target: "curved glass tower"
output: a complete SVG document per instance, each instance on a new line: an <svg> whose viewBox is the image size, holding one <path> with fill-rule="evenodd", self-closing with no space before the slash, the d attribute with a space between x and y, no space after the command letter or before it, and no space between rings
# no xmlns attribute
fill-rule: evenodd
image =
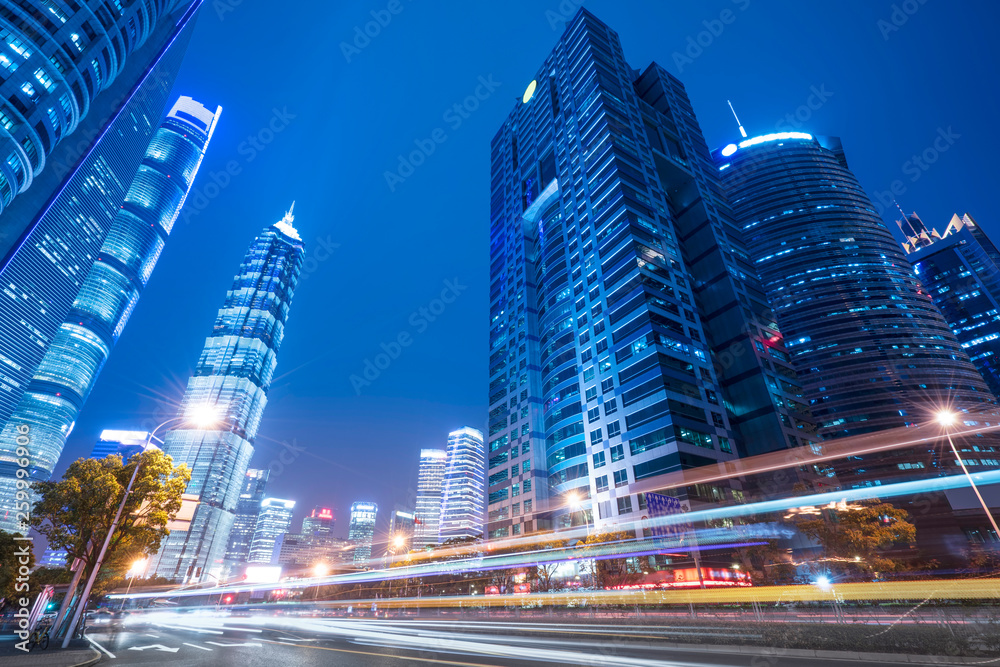
<svg viewBox="0 0 1000 667"><path fill-rule="evenodd" d="M780 133L747 139L738 145L731 144L715 154L736 215L744 230L746 243L803 382L821 436L828 438L864 433L926 421L944 404L975 412L993 408L993 398L976 368L972 365L941 314L919 284L909 262L849 168L839 139L814 137L804 133Z"/></svg>
<svg viewBox="0 0 1000 667"><path fill-rule="evenodd" d="M27 425L30 430L30 474L32 482L48 480L78 415L122 331L149 278L196 175L221 110L211 111L187 96L179 99L154 135L126 197L66 319L56 333L12 415L0 433L0 457L14 456L19 426ZM0 499L13 498L15 477L0 477ZM14 516L0 515L0 528L14 531Z"/></svg>
<svg viewBox="0 0 1000 667"><path fill-rule="evenodd" d="M439 534L440 544L451 538L477 538L483 535L483 517L485 494L485 450L482 432L473 428L465 427L449 433L447 449L447 466L444 478L444 486Z"/></svg>
<svg viewBox="0 0 1000 667"><path fill-rule="evenodd" d="M166 578L199 581L209 574L219 577L253 449L253 444L267 399L267 393L277 362L276 355L281 343L293 294L303 262L303 244L292 224L294 217L291 209L282 220L260 233L250 247L221 308L186 391L179 414L193 415L206 408L219 417L221 423L213 429L199 429L182 426L167 433L163 449L177 464L184 463L193 471L186 493L198 497L198 503L188 531L174 530L164 542L158 555L157 574Z"/></svg>

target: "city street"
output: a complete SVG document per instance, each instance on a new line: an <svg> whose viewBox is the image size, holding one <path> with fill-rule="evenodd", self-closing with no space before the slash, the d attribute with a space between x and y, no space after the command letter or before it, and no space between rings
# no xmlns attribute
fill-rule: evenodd
<svg viewBox="0 0 1000 667"><path fill-rule="evenodd" d="M425 664L465 666L582 665L608 665L636 667L696 667L707 666L758 667L834 667L867 664L913 664L904 662L815 659L800 656L774 657L759 654L720 652L709 647L676 649L666 642L682 640L678 635L692 632L690 627L679 630L621 625L593 625L475 622L424 620L393 621L354 619L246 619L246 624L234 619L195 618L167 623L158 623L119 632L93 631L88 635L105 657L102 662L120 665L176 664L181 665L340 665L367 666ZM727 644L726 637L720 636L718 644Z"/></svg>

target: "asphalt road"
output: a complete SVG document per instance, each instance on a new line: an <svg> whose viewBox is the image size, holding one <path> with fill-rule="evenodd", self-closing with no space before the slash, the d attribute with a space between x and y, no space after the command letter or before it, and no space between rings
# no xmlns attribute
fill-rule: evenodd
<svg viewBox="0 0 1000 667"><path fill-rule="evenodd" d="M644 667L860 667L864 662L712 652L710 648L680 650L662 645L668 635L661 628L623 625L596 627L588 625L446 620L392 620L270 617L226 618L175 614L148 624L127 627L115 633L106 628L92 628L88 635L105 654L102 664L127 665L216 665L286 667L329 665L367 667L401 665L449 665L458 667L572 665ZM878 661L879 667L908 664ZM674 632L668 641L682 641ZM729 643L721 636L719 644Z"/></svg>

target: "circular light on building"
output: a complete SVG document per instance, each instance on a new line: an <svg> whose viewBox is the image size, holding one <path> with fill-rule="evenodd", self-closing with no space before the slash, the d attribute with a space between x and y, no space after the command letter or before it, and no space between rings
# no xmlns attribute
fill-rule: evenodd
<svg viewBox="0 0 1000 667"><path fill-rule="evenodd" d="M537 85L537 80L532 80L527 87L524 93L522 98L522 102L525 103L529 102L532 98L535 92Z"/></svg>
<svg viewBox="0 0 1000 667"><path fill-rule="evenodd" d="M734 154L737 150L737 146L734 144L729 144L722 149L721 153L724 157L728 157Z"/></svg>

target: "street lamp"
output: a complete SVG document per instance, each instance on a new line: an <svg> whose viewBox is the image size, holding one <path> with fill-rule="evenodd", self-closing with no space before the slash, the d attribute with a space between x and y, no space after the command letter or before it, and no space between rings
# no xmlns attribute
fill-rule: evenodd
<svg viewBox="0 0 1000 667"><path fill-rule="evenodd" d="M126 575L129 580L126 592L126 596L123 600L121 609L124 609L131 586L135 578L141 574L144 573L148 563L148 559L143 558L135 561L132 564Z"/></svg>
<svg viewBox="0 0 1000 667"><path fill-rule="evenodd" d="M89 600L89 596L103 562L112 537L118 526L122 513L133 488L140 466L138 460L129 482L101 548L97 561L89 577L62 644L62 648L67 648L81 617L85 610ZM148 434L146 442L143 447L143 453L151 448L158 449L152 442L155 433L166 425L176 422L187 422L203 429L209 428L220 421L219 417L213 407L206 404L192 407L187 415L167 420L156 427Z"/></svg>
<svg viewBox="0 0 1000 667"><path fill-rule="evenodd" d="M985 512L990 522L997 537L1000 538L1000 528L997 523L990 510L956 448L949 429L958 421L958 414L952 410L944 409L936 413L936 420L943 429L951 449L957 461Z"/></svg>

